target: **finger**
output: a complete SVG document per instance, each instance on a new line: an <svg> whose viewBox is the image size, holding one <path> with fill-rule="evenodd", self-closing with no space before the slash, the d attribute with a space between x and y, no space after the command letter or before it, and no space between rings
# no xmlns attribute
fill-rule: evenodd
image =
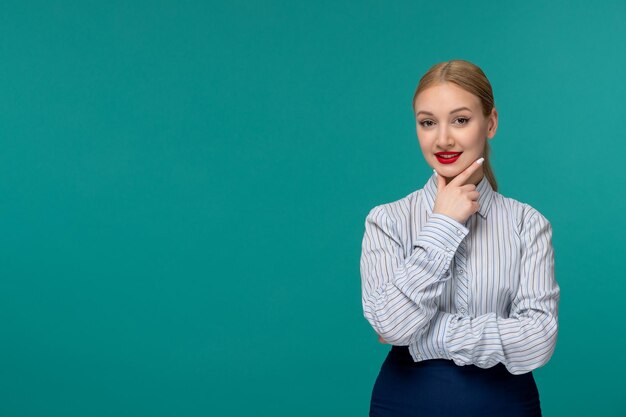
<svg viewBox="0 0 626 417"><path fill-rule="evenodd" d="M477 161L474 162L468 167L454 178L450 183L458 186L466 184L465 183L473 173L479 169L484 161L484 158L480 157Z"/></svg>
<svg viewBox="0 0 626 417"><path fill-rule="evenodd" d="M438 191L442 191L445 188L446 184L445 179L442 175L438 174L435 170L435 174L437 178L437 185Z"/></svg>
<svg viewBox="0 0 626 417"><path fill-rule="evenodd" d="M464 185L463 185L460 187L458 187L462 190L467 191L473 191L477 189L477 187L475 184L469 183Z"/></svg>
<svg viewBox="0 0 626 417"><path fill-rule="evenodd" d="M478 191L472 191L468 193L467 194L468 198L472 201L478 201L480 195Z"/></svg>

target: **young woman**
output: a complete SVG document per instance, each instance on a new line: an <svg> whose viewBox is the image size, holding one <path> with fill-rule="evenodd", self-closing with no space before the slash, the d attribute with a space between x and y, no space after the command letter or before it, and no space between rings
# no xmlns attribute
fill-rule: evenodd
<svg viewBox="0 0 626 417"><path fill-rule="evenodd" d="M380 341L392 345L373 387L369 416L522 417L541 416L539 393L531 371L546 364L553 354L557 338L560 290L554 276L554 261L551 224L541 213L529 205L498 194L496 181L489 162L489 141L495 136L498 122L491 85L481 69L468 61L454 60L433 65L421 79L413 97L417 136L425 161L435 170L424 186L401 199L374 207L366 217L361 259L362 299L364 315L379 336Z"/></svg>

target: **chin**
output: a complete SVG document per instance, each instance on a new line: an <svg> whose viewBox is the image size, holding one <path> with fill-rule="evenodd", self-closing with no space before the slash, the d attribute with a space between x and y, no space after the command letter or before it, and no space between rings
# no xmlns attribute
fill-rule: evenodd
<svg viewBox="0 0 626 417"><path fill-rule="evenodd" d="M481 157L479 156L473 160L467 161L469 160L457 160L455 163L447 165L442 164L437 161L435 161L437 171L441 170L442 175L446 176L447 175L455 176L462 172L470 166L473 161L474 161Z"/></svg>
<svg viewBox="0 0 626 417"><path fill-rule="evenodd" d="M444 177L453 178L455 177L463 171L462 169L447 167L438 167L440 168L436 168L436 171Z"/></svg>

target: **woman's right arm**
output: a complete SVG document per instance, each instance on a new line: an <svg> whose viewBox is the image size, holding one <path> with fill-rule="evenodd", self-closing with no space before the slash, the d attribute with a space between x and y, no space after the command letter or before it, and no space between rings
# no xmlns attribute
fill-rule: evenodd
<svg viewBox="0 0 626 417"><path fill-rule="evenodd" d="M362 288L362 302L364 315L379 336L392 345L409 345L411 340L424 332L437 310L434 300L442 292L444 284L450 277L450 266L457 248L469 230L459 222L443 214L432 213L413 243L411 254L405 258L396 224L383 205L372 208L366 217L360 265Z"/></svg>

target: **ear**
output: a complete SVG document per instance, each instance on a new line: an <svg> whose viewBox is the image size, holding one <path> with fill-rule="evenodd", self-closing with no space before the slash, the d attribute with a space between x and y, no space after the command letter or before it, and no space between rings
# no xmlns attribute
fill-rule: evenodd
<svg viewBox="0 0 626 417"><path fill-rule="evenodd" d="M496 108L492 108L492 109L491 113L488 118L488 124L487 139L491 139L495 136L498 124L498 114Z"/></svg>

